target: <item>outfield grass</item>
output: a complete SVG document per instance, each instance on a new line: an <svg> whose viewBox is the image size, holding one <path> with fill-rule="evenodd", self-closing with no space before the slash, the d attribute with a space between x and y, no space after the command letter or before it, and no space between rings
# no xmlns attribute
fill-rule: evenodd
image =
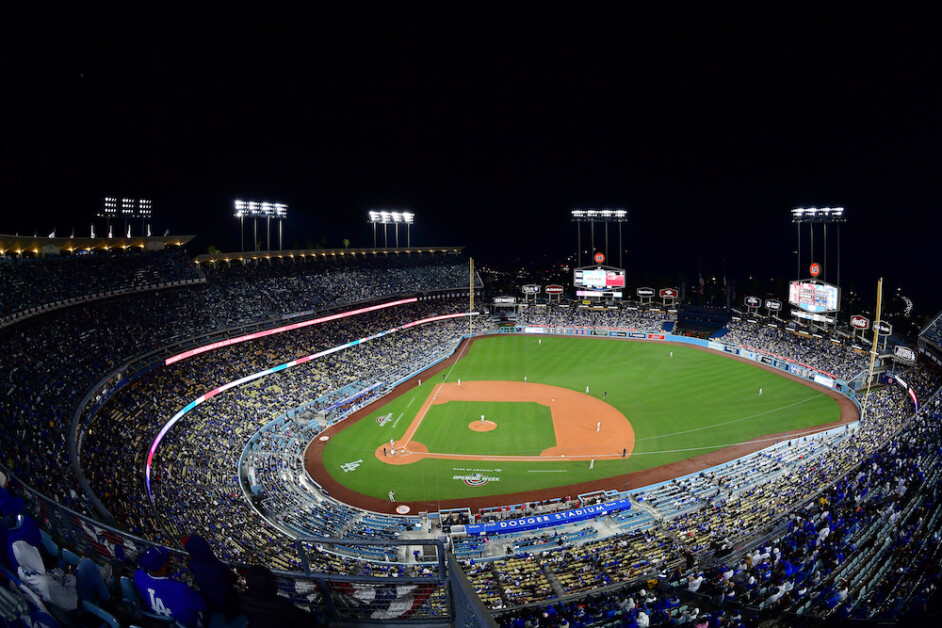
<svg viewBox="0 0 942 628"><path fill-rule="evenodd" d="M591 471L587 462L480 462L426 459L414 464L395 466L377 460L373 451L391 438L399 439L442 375L436 376L334 436L324 451L324 465L336 480L363 494L381 497L395 489L397 500L436 500L534 490L610 477L674 462L768 434L791 431L837 421L841 413L837 402L822 392L741 361L687 347L645 342L630 342L598 338L546 337L500 336L477 340L466 355L446 373L447 381L508 380L537 382L584 392L587 385L592 396L603 398L628 418L636 434L635 452L626 459L596 460ZM453 451L530 454L540 444L514 439L509 445L497 432L474 433L467 429L466 411L454 406L462 431L452 431L450 403L435 408L435 421L424 422L413 439L427 445L430 451ZM471 487L454 477L474 471L501 478L483 486ZM482 405L538 405L482 403L466 410L472 417L491 414ZM362 460L354 471L342 472L340 464ZM382 426L374 419L391 413L390 420Z"/></svg>

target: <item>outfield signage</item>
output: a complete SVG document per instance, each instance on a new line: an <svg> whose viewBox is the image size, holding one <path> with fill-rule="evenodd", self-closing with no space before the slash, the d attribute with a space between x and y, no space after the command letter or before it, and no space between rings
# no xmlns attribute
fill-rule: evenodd
<svg viewBox="0 0 942 628"><path fill-rule="evenodd" d="M614 511L629 510L631 506L630 500L625 499L607 503L593 505L568 511L544 514L516 519L493 522L482 524L470 524L465 526L465 530L468 535L496 534L536 529L587 520L606 515Z"/></svg>
<svg viewBox="0 0 942 628"><path fill-rule="evenodd" d="M532 295L540 293L540 286L536 284L528 284L522 286L522 290L523 294Z"/></svg>
<svg viewBox="0 0 942 628"><path fill-rule="evenodd" d="M901 345L897 345L899 346L894 347L894 355L899 359L906 362L914 363L916 360L916 355L912 348Z"/></svg>
<svg viewBox="0 0 942 628"><path fill-rule="evenodd" d="M622 298L622 291L594 290L577 290L576 293L579 297L611 297ZM591 301L585 301L584 304L589 305Z"/></svg>
<svg viewBox="0 0 942 628"><path fill-rule="evenodd" d="M762 299L758 297L752 296L746 296L744 300L744 304L748 307L752 308L756 308L761 307L762 303Z"/></svg>
<svg viewBox="0 0 942 628"><path fill-rule="evenodd" d="M663 288L659 290L659 295L661 298L668 299L668 298L673 299L677 298L679 294L678 290L671 288Z"/></svg>
<svg viewBox="0 0 942 628"><path fill-rule="evenodd" d="M641 287L636 289L636 295L639 297L653 297L655 293L654 289L645 287Z"/></svg>
<svg viewBox="0 0 942 628"><path fill-rule="evenodd" d="M642 332L628 332L628 337L632 338L641 339L645 339L646 337L646 333Z"/></svg>
<svg viewBox="0 0 942 628"><path fill-rule="evenodd" d="M834 380L826 376L816 373L815 373L814 377L814 381L819 384L830 388L834 388Z"/></svg>
<svg viewBox="0 0 942 628"><path fill-rule="evenodd" d="M516 297L508 296L503 296L501 297L494 297L493 302L495 304L516 304Z"/></svg>
<svg viewBox="0 0 942 628"><path fill-rule="evenodd" d="M878 321L875 326L877 333L882 336L887 336L892 334L892 325L884 321Z"/></svg>
<svg viewBox="0 0 942 628"><path fill-rule="evenodd" d="M545 293L552 295L558 295L563 293L564 289L562 285L554 284L545 286Z"/></svg>
<svg viewBox="0 0 942 628"><path fill-rule="evenodd" d="M850 326L856 329L861 330L865 330L869 329L870 323L869 319L861 315L853 315L850 319Z"/></svg>
<svg viewBox="0 0 942 628"><path fill-rule="evenodd" d="M770 299L765 301L765 306L768 310L773 311L781 311L782 307L782 302L778 300Z"/></svg>

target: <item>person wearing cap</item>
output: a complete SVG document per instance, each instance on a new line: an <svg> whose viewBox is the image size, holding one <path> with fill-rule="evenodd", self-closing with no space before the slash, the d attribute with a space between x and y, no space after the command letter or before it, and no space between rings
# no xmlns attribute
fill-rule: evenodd
<svg viewBox="0 0 942 628"><path fill-rule="evenodd" d="M151 612L167 617L171 617L190 628L195 628L201 624L203 612L206 608L206 602L201 595L184 583L174 579L168 575L169 553L167 549L162 547L150 547L138 557L139 568L134 573L134 584L144 604Z"/></svg>

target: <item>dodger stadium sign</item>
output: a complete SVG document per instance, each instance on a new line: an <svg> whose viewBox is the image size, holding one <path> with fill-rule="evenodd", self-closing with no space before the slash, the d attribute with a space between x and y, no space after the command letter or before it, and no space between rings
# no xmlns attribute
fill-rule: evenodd
<svg viewBox="0 0 942 628"><path fill-rule="evenodd" d="M612 502L588 506L573 510L544 514L512 520L494 522L483 524L470 524L465 527L466 533L472 535L502 533L542 528L590 519L616 511L630 509L631 505L629 500L619 500Z"/></svg>

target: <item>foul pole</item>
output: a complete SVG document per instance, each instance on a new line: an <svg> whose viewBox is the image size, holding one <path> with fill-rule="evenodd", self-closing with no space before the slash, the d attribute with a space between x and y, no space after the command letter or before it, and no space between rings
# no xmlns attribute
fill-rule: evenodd
<svg viewBox="0 0 942 628"><path fill-rule="evenodd" d="M472 315L474 308L474 265L473 258L469 258L469 315L468 319L469 325L469 337L473 335L473 315Z"/></svg>
<svg viewBox="0 0 942 628"><path fill-rule="evenodd" d="M882 277L878 279L877 292L877 298L876 302L875 319L873 326L873 337L871 349L870 363L868 372L867 389L867 393L862 410L861 417L863 420L866 416L866 412L869 404L869 398L871 393L870 389L872 385L872 378L877 352L877 348L879 337L879 331L881 320L882 290Z"/></svg>

